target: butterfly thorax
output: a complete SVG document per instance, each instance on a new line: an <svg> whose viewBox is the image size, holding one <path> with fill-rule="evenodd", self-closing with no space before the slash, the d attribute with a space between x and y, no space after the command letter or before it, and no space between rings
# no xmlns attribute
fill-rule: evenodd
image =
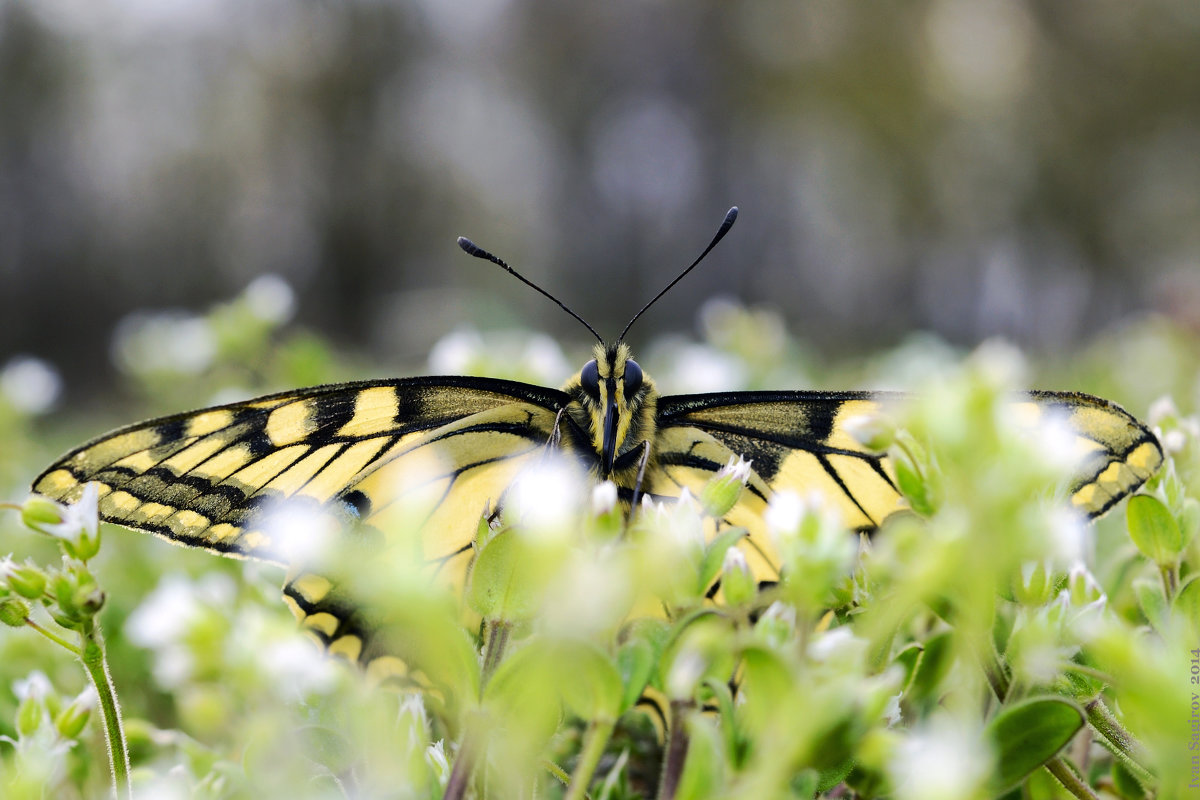
<svg viewBox="0 0 1200 800"><path fill-rule="evenodd" d="M631 357L629 348L621 341L611 345L597 344L592 359L562 389L570 398L565 410L568 420L559 428L563 434L563 447L579 455L599 478L611 480L620 487L633 488L642 459L653 455L646 452L646 443L655 441L658 393L653 382Z"/></svg>

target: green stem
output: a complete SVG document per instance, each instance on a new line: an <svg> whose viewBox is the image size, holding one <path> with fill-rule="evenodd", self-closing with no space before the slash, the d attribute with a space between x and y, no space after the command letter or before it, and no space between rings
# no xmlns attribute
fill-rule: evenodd
<svg viewBox="0 0 1200 800"><path fill-rule="evenodd" d="M461 800L465 795L470 778L473 771L475 756L474 737L468 729L460 746L443 795L444 800Z"/></svg>
<svg viewBox="0 0 1200 800"><path fill-rule="evenodd" d="M1095 668L1072 661L1065 661L1060 663L1060 669L1065 672L1073 672L1079 674L1088 676L1097 680L1106 685L1112 685L1114 681L1112 675Z"/></svg>
<svg viewBox="0 0 1200 800"><path fill-rule="evenodd" d="M484 689L503 656L512 626L510 622L498 619L488 620L488 636L486 644L480 682L480 696L482 697Z"/></svg>
<svg viewBox="0 0 1200 800"><path fill-rule="evenodd" d="M1084 783L1071 767L1060 757L1056 757L1046 762L1045 767L1062 786L1073 795L1081 800L1100 800L1088 785Z"/></svg>
<svg viewBox="0 0 1200 800"><path fill-rule="evenodd" d="M30 627L51 641L66 649L74 655L80 657L81 653L79 648L45 628L27 616L24 621Z"/></svg>
<svg viewBox="0 0 1200 800"><path fill-rule="evenodd" d="M1167 565L1159 565L1160 573L1167 601L1169 604L1174 597L1178 587L1178 568L1177 564L1171 564Z"/></svg>
<svg viewBox="0 0 1200 800"><path fill-rule="evenodd" d="M670 731L663 766L657 800L674 800L681 779L688 748L688 738L686 730L687 715L692 705L689 701L672 700L670 704Z"/></svg>
<svg viewBox="0 0 1200 800"><path fill-rule="evenodd" d="M120 800L132 800L132 791L129 778L130 768L127 746L119 706L108 668L101 637L98 628L90 627L81 634L82 645L79 656L96 690L105 726L105 733L115 796Z"/></svg>
<svg viewBox="0 0 1200 800"><path fill-rule="evenodd" d="M570 785L570 775L561 767L556 763L547 759L542 762L543 768L547 770L564 788Z"/></svg>
<svg viewBox="0 0 1200 800"><path fill-rule="evenodd" d="M589 723L580 757L563 800L581 800L587 797L587 789L613 732L614 724L613 720L594 720Z"/></svg>
<svg viewBox="0 0 1200 800"><path fill-rule="evenodd" d="M1115 755L1126 769L1147 789L1152 789L1156 782L1154 776L1139 760L1145 756L1142 746L1120 723L1099 697L1086 705L1085 709L1089 723L1100 736L1099 743Z"/></svg>

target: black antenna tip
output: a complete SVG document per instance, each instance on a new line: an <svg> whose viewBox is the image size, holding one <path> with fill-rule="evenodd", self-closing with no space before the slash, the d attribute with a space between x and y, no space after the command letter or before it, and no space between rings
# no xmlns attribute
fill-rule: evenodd
<svg viewBox="0 0 1200 800"><path fill-rule="evenodd" d="M731 226L736 221L739 211L737 206L732 206L729 210L726 215L723 225L726 226Z"/></svg>
<svg viewBox="0 0 1200 800"><path fill-rule="evenodd" d="M457 243L462 250L470 255L476 255L481 251L479 247L466 237L461 236L457 238Z"/></svg>

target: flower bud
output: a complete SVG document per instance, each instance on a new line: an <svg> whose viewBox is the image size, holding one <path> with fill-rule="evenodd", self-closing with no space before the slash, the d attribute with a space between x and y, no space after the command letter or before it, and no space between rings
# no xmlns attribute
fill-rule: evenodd
<svg viewBox="0 0 1200 800"><path fill-rule="evenodd" d="M20 597L10 596L0 599L0 622L11 627L23 627L30 612L30 604Z"/></svg>
<svg viewBox="0 0 1200 800"><path fill-rule="evenodd" d="M715 474L703 487L699 499L707 514L712 517L719 519L729 512L738 501L751 473L751 463L740 456L730 458L729 463Z"/></svg>
<svg viewBox="0 0 1200 800"><path fill-rule="evenodd" d="M37 531L46 532L44 527L60 524L63 520L65 513L65 507L49 499L39 495L31 495L22 506L22 521L28 527Z"/></svg>
<svg viewBox="0 0 1200 800"><path fill-rule="evenodd" d="M1070 569L1068 577L1068 590L1071 606L1082 607L1094 602L1105 599L1105 594L1095 578L1083 564L1077 564Z"/></svg>
<svg viewBox="0 0 1200 800"><path fill-rule="evenodd" d="M731 546L726 550L723 563L721 584L724 597L728 606L740 606L749 603L756 594L757 586L744 555L737 546Z"/></svg>
<svg viewBox="0 0 1200 800"><path fill-rule="evenodd" d="M18 706L16 717L16 727L20 735L24 737L32 736L39 728L44 717L45 709L43 704L37 696L29 695L22 699Z"/></svg>
<svg viewBox="0 0 1200 800"><path fill-rule="evenodd" d="M51 607L50 612L57 622L67 628L75 628L83 621L94 616L103 606L105 596L92 575L81 565L74 565L56 575L52 582L53 593L57 602L57 608Z"/></svg>
<svg viewBox="0 0 1200 800"><path fill-rule="evenodd" d="M1040 606L1050 601L1054 595L1054 577L1045 562L1027 562L1021 566L1020 579L1014 581L1013 589L1014 597L1018 602L1031 606Z"/></svg>
<svg viewBox="0 0 1200 800"><path fill-rule="evenodd" d="M36 495L29 498L23 507L22 516L25 523L31 528L60 540L63 548L69 556L85 562L97 554L100 544L98 509L99 490L96 484L90 483L85 486L79 499L73 504L66 506Z"/></svg>
<svg viewBox="0 0 1200 800"><path fill-rule="evenodd" d="M18 595L33 600L41 598L45 590L47 581L45 573L38 567L30 562L22 564L14 564L9 568L6 582L9 588Z"/></svg>
<svg viewBox="0 0 1200 800"><path fill-rule="evenodd" d="M55 720L56 729L63 738L70 740L78 737L89 720L91 712L97 701L95 690L89 687L82 692L65 708L60 711Z"/></svg>

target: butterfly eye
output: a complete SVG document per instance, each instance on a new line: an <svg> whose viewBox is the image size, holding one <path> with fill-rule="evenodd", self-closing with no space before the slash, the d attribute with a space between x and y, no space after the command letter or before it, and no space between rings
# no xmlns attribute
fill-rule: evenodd
<svg viewBox="0 0 1200 800"><path fill-rule="evenodd" d="M623 379L625 392L625 396L628 397L635 393L641 386L643 382L643 371L636 361L628 359L625 364Z"/></svg>
<svg viewBox="0 0 1200 800"><path fill-rule="evenodd" d="M590 395L595 396L599 396L599 377L598 366L596 360L592 359L585 364L580 375L580 382L585 391Z"/></svg>

